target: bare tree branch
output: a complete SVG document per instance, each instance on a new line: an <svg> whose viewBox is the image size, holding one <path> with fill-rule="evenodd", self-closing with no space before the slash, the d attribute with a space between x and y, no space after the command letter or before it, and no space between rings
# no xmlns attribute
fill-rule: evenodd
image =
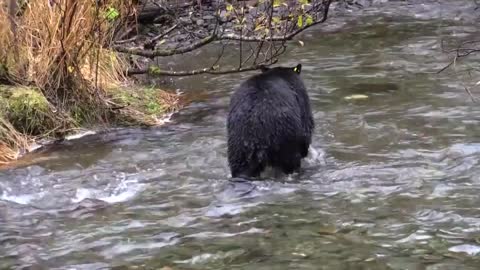
<svg viewBox="0 0 480 270"><path fill-rule="evenodd" d="M447 69L453 65L460 59L474 53L480 52L480 45L480 40L472 40L468 41L465 41L460 44L454 49L452 49L448 50L444 48L443 41L441 43L442 49L444 53L455 53L455 55L453 59L444 67L438 71L437 70L437 74L442 72ZM464 47L467 45L475 45L479 46L479 47Z"/></svg>
<svg viewBox="0 0 480 270"><path fill-rule="evenodd" d="M148 50L137 48L129 48L116 43L112 48L118 52L141 56L149 58L172 56L178 54L183 54L198 49L215 41L230 40L242 42L264 42L285 41L292 40L297 35L311 27L325 22L328 17L328 13L332 0L326 0L324 7L322 19L319 20L299 28L291 33L282 35L256 36L246 36L241 34L229 33L219 35L215 31L210 35L199 40L187 46L173 49L155 50ZM271 26L271 16L269 17L270 22L269 26Z"/></svg>
<svg viewBox="0 0 480 270"><path fill-rule="evenodd" d="M170 33L177 28L179 24L176 24L174 25L168 29L163 33L156 36L152 38L144 44L144 48L154 48L158 40L162 39L164 37Z"/></svg>
<svg viewBox="0 0 480 270"><path fill-rule="evenodd" d="M214 74L218 75L223 74L228 74L249 71L257 70L265 66L264 64L260 64L256 65L252 65L247 67L239 68L223 69L225 70L216 69L213 67L208 68L198 69L187 71L174 71L162 70L157 66L151 66L147 69L132 69L127 71L127 75L133 75L146 74L168 76L187 76L203 74ZM274 64L277 62L275 61L270 64Z"/></svg>
<svg viewBox="0 0 480 270"><path fill-rule="evenodd" d="M199 48L204 46L214 41L215 41L216 35L214 34L202 39L201 40L183 48L167 50L147 50L136 48L127 48L122 46L116 45L112 48L118 52L136 55L145 57L150 58L161 57L172 56L177 54L181 54L192 51Z"/></svg>
<svg viewBox="0 0 480 270"><path fill-rule="evenodd" d="M456 68L456 64L460 59L468 56L474 53L480 52L480 45L480 40L471 40L469 41L465 41L460 44L454 49L446 50L443 45L443 40L441 44L442 50L446 53L455 53L453 59L443 68L436 72L438 74L453 66L454 73L458 76L459 74ZM472 101L476 104L477 100L474 96L471 91L467 86L465 81L463 80L462 85L464 89L469 96ZM470 70L467 70L469 76L472 77ZM475 45L479 47L470 47ZM464 47L468 45L469 47Z"/></svg>
<svg viewBox="0 0 480 270"><path fill-rule="evenodd" d="M165 26L162 31L142 44L137 44L133 47L129 47L122 41L116 42L111 48L118 52L152 59L188 53L213 43L220 43L224 45L216 59L209 67L184 71L170 71L152 63L149 67L138 67L124 71L128 75L148 74L159 76L187 76L201 74L226 74L258 69L266 65L271 65L278 62L278 58L286 51L286 43L302 32L316 25L323 23L327 20L330 6L333 0L316 0L304 5L299 2L285 3L274 9L274 0L268 0L251 12L247 11L246 2L238 11L227 2L223 2L213 14L207 15L212 19L206 19L200 14L192 15L191 9L187 10L177 10L177 19L172 26ZM228 69L221 69L221 60L225 53L225 46L232 41L238 42L239 48L239 59L236 67ZM154 49L158 40L165 37L167 40L166 49ZM135 39L131 42L138 42L142 39ZM167 42L170 37L174 42ZM230 12L230 15L225 15L225 12ZM243 42L249 43L246 47ZM169 34L175 30L174 35ZM209 20L206 25L205 20Z"/></svg>

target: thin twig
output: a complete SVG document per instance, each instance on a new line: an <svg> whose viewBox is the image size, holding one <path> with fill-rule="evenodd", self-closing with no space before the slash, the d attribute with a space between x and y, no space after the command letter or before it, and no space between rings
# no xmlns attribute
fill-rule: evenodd
<svg viewBox="0 0 480 270"><path fill-rule="evenodd" d="M476 103L476 99L475 98L469 89L464 84L464 88L470 97L473 102Z"/></svg>
<svg viewBox="0 0 480 270"><path fill-rule="evenodd" d="M153 43L164 37L169 34L178 27L179 24L176 24L174 25L168 29L163 33L156 36L152 38L147 42L152 43Z"/></svg>

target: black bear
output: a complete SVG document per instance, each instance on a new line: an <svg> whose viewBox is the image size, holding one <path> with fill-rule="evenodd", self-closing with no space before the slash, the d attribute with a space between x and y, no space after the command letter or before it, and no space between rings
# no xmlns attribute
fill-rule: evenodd
<svg viewBox="0 0 480 270"><path fill-rule="evenodd" d="M286 67L262 68L262 72L253 76L241 84L231 97L227 123L228 145L228 161L231 172L233 178L240 177L250 178L259 176L267 166L279 169L286 174L290 174L301 169L301 159L307 156L314 126L309 97L304 84L300 76L302 66L299 64L294 67Z"/></svg>

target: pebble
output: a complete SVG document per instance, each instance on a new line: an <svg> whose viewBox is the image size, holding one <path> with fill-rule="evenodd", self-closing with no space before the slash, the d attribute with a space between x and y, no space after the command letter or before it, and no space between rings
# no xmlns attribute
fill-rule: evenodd
<svg viewBox="0 0 480 270"><path fill-rule="evenodd" d="M215 19L215 17L211 15L205 15L204 17L203 15L203 20L205 20L206 21Z"/></svg>
<svg viewBox="0 0 480 270"><path fill-rule="evenodd" d="M180 17L179 20L182 24L189 24L193 21L189 18L191 17Z"/></svg>

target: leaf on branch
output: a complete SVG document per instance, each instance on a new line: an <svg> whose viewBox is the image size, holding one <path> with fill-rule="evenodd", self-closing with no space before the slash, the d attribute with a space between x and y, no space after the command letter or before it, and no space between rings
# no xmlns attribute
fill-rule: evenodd
<svg viewBox="0 0 480 270"><path fill-rule="evenodd" d="M284 1L282 0L273 0L273 7L276 8L274 7L279 7L280 5L284 4Z"/></svg>
<svg viewBox="0 0 480 270"><path fill-rule="evenodd" d="M299 2L303 5L308 5L310 1L308 0L299 0Z"/></svg>
<svg viewBox="0 0 480 270"><path fill-rule="evenodd" d="M226 10L230 12L233 11L233 5L229 4L227 4L226 9Z"/></svg>
<svg viewBox="0 0 480 270"><path fill-rule="evenodd" d="M266 27L264 25L258 24L257 24L254 30L254 31L258 31L263 29Z"/></svg>
<svg viewBox="0 0 480 270"><path fill-rule="evenodd" d="M314 20L313 22L313 17L310 15L306 15L306 19L305 24L308 26L312 24L313 24Z"/></svg>
<svg viewBox="0 0 480 270"><path fill-rule="evenodd" d="M104 16L107 20L112 21L118 18L120 14L119 14L118 10L112 7L108 7L106 11Z"/></svg>
<svg viewBox="0 0 480 270"><path fill-rule="evenodd" d="M276 24L280 23L281 20L280 17L272 17L272 21L275 25Z"/></svg>
<svg viewBox="0 0 480 270"><path fill-rule="evenodd" d="M149 73L152 74L158 74L162 71L161 70L158 66L150 66L149 69Z"/></svg>
<svg viewBox="0 0 480 270"><path fill-rule="evenodd" d="M300 28L304 27L303 26L303 17L304 16L300 15L297 20L297 26Z"/></svg>

